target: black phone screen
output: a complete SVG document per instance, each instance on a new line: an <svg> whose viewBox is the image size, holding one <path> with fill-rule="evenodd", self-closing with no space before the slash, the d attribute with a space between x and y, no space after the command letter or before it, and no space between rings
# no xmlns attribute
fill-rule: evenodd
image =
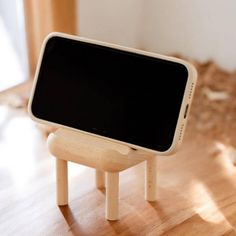
<svg viewBox="0 0 236 236"><path fill-rule="evenodd" d="M43 56L33 97L31 106L32 114L38 118L88 132L158 151L166 151L171 145L173 140L179 114L188 77L188 72L185 66L181 64L112 48L66 38L55 36L48 40Z"/></svg>

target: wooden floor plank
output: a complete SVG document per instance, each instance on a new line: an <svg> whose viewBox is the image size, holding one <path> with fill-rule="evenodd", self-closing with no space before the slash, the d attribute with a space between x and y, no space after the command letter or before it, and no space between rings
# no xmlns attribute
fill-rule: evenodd
<svg viewBox="0 0 236 236"><path fill-rule="evenodd" d="M121 173L120 194L120 221L112 222L104 220L104 209L105 193L95 188L94 173L92 169L74 164L69 165L70 206L58 208L56 204L54 158L49 155L46 148L46 140L37 127L24 112L1 106L0 143L0 235L160 235L164 234L171 235L235 235L236 217L236 169L227 156L215 154L209 151L210 140L206 140L201 136L196 136L194 140L189 138L188 133L179 152L171 157L158 157L157 165L158 169L158 193L157 202L149 203L144 200L144 165L142 164Z"/></svg>
<svg viewBox="0 0 236 236"><path fill-rule="evenodd" d="M157 202L149 203L144 200L144 165L140 164L121 173L120 178L120 220L115 222L106 221L104 217L105 201L105 191L97 190L95 186L95 174L92 169L74 164L69 163L69 205L65 207L57 207L56 202L55 167L54 158L47 152L45 134L26 114L25 109L15 109L4 105L0 105L0 235L121 235L197 235L201 236L218 235L232 236L236 234L236 167L232 164L236 162L236 153L235 149L236 141L235 135L236 131L236 88L235 84L236 73L230 74L220 71L211 62L198 66L200 76L183 144L178 152L170 157L157 157ZM20 96L22 102L27 101L31 81L0 94L0 104L8 104L19 100L14 95ZM210 88L210 91L224 91L230 95L230 100L220 101L210 101L207 97L206 88ZM5 102L6 96L11 102Z"/></svg>

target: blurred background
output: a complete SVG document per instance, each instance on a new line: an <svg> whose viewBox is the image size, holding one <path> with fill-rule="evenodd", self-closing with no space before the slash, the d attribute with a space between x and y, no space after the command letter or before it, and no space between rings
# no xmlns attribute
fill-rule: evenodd
<svg viewBox="0 0 236 236"><path fill-rule="evenodd" d="M0 223L0 235L57 235L63 231L65 236L71 229L74 235L112 235L123 231L130 235L145 234L153 230L153 235L159 235L170 230L175 235L191 235L193 227L201 235L236 235L236 204L236 170L234 166L236 159L236 0L174 0L127 0L123 1L111 0L0 0ZM91 170L81 166L79 170L72 164L70 178L80 182L80 188L73 184L72 197L82 196L79 200L72 202L71 208L54 208L54 163L46 149L46 137L53 129L49 127L38 125L31 121L26 111L27 106L41 45L45 36L54 30L149 51L183 58L194 64L199 76L182 149L170 159L158 158L159 182L158 204L148 205L140 201L138 197L142 194L139 183L143 181L143 173L139 166L123 174L125 178L121 183L126 193L120 197L126 202L123 207L127 214L121 219L121 223L112 224L99 220L103 214L103 207L100 200L88 207L87 196L91 199L100 199L90 182L81 180L90 176ZM143 217L133 205L133 200L144 211L147 217ZM129 196L131 183L134 198ZM129 219L126 224L122 224L122 219ZM73 209L78 215L72 214ZM139 180L135 182L133 176ZM79 213L85 217L80 218Z"/></svg>
<svg viewBox="0 0 236 236"><path fill-rule="evenodd" d="M22 82L28 78L28 63L27 50L24 13L23 1L12 0L8 1L1 0L0 3L0 66L0 91Z"/></svg>
<svg viewBox="0 0 236 236"><path fill-rule="evenodd" d="M57 30L80 35L86 37L164 54L177 54L190 59L194 59L200 62L205 62L212 59L219 67L231 72L236 69L236 49L235 51L236 33L235 27L236 17L235 13L236 7L236 2L232 0L225 2L219 0L201 1L195 1L179 0L174 3L170 0L165 1L155 0L146 1L142 0L114 1L105 0L97 1L88 0L72 1L68 2L63 10L63 1L54 1L0 0L0 29L1 41L0 46L1 74L0 91L21 82L29 77L30 63L36 63L41 42L47 33ZM60 18L56 20L56 14L61 15ZM28 59L29 52L31 54Z"/></svg>

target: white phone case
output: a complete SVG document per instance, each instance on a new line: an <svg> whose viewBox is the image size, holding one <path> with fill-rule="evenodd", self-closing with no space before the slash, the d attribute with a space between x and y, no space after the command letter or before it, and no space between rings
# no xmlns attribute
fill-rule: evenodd
<svg viewBox="0 0 236 236"><path fill-rule="evenodd" d="M37 66L33 85L30 98L28 107L28 111L32 119L38 122L43 124L56 126L59 128L64 128L69 129L105 139L127 145L131 147L139 150L146 151L160 155L169 155L175 152L181 143L183 138L184 133L188 117L185 113L189 112L191 105L197 79L197 72L194 66L187 61L172 57L158 54L150 52L140 50L103 42L98 41L77 36L57 32L53 32L48 35L43 42L39 57ZM120 141L99 135L80 130L66 126L56 123L40 119L34 116L31 110L31 106L34 93L41 64L45 47L49 38L57 36L79 41L91 43L112 48L117 49L123 50L129 52L148 56L162 59L183 64L187 68L188 72L188 78L181 107L173 140L172 144L168 150L164 151L158 151L139 146L132 144Z"/></svg>

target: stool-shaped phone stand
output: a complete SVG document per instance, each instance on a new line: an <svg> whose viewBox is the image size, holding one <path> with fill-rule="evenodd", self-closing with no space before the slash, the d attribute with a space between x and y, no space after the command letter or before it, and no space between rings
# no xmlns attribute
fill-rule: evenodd
<svg viewBox="0 0 236 236"><path fill-rule="evenodd" d="M48 138L48 146L50 153L56 157L56 171L57 179L56 177L57 191L57 205L62 206L68 204L68 178L67 161L73 162L97 169L96 170L96 187L101 188L106 187L106 211L105 215L107 220L117 220L119 216L118 210L119 206L119 172L142 162L146 160L145 183L145 199L148 201L156 201L156 158L154 154L143 151L135 150L125 145L88 135L77 132L64 129L58 129L55 133L51 133Z"/></svg>

